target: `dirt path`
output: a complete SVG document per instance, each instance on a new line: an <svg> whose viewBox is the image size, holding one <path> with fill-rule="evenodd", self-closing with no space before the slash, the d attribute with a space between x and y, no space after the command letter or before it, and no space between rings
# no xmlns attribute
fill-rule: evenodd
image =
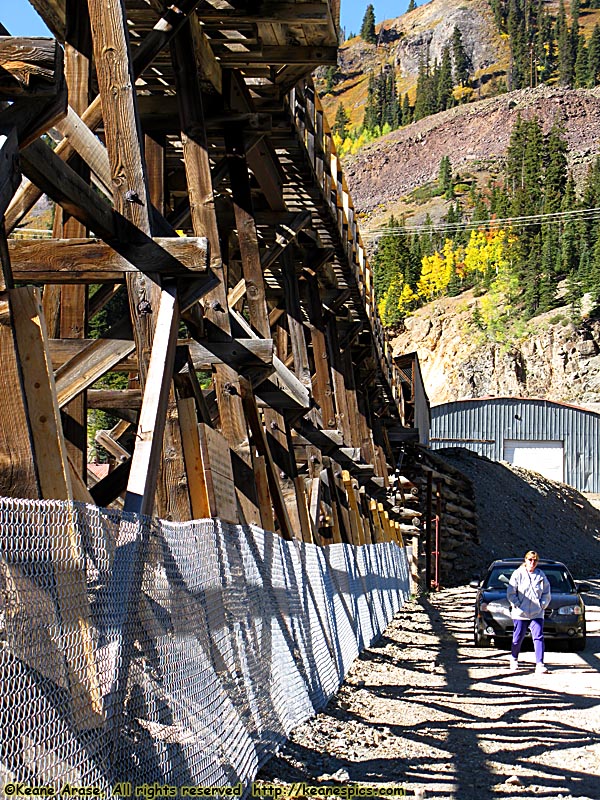
<svg viewBox="0 0 600 800"><path fill-rule="evenodd" d="M475 649L471 642L473 590L464 587L445 590L406 604L388 628L384 636L356 661L343 687L324 712L295 731L287 747L267 765L259 777L266 781L330 783L333 774L340 783L386 783L404 786L408 796L462 800L553 797L583 800L600 800L600 579L596 579L587 597L588 645L581 655L550 648L545 661L552 670L548 675L535 675L533 651L522 653L523 668L516 675L507 671L507 652L490 649Z"/></svg>

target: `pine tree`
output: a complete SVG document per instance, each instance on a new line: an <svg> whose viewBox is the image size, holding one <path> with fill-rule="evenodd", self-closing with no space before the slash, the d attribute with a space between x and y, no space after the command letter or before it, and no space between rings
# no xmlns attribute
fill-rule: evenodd
<svg viewBox="0 0 600 800"><path fill-rule="evenodd" d="M431 71L428 57L420 59L416 88L414 112L414 121L417 121L435 112L436 94L434 89Z"/></svg>
<svg viewBox="0 0 600 800"><path fill-rule="evenodd" d="M444 46L442 53L442 59L437 80L437 110L442 111L451 107L453 98L452 93L453 88L452 69L452 65L449 46Z"/></svg>
<svg viewBox="0 0 600 800"><path fill-rule="evenodd" d="M410 0L406 13L410 12L416 9L417 6L415 0Z"/></svg>
<svg viewBox="0 0 600 800"><path fill-rule="evenodd" d="M574 57L572 45L572 38L567 24L564 6L564 0L560 0L559 10L556 23L556 36L558 52L558 73L559 83L564 86L571 86L573 79Z"/></svg>
<svg viewBox="0 0 600 800"><path fill-rule="evenodd" d="M596 24L589 42L588 51L588 85L590 88L598 85L600 78L600 25Z"/></svg>
<svg viewBox="0 0 600 800"><path fill-rule="evenodd" d="M330 93L333 89L337 81L337 78L339 74L339 68L333 65L331 65L326 68L325 75L325 93Z"/></svg>
<svg viewBox="0 0 600 800"><path fill-rule="evenodd" d="M350 122L349 116L341 101L338 105L334 123L332 127L332 132L337 135L343 140L345 139L348 131L349 122Z"/></svg>
<svg viewBox="0 0 600 800"><path fill-rule="evenodd" d="M410 265L411 255L406 241L406 237L398 231L399 226L397 221L392 214L387 225L388 231L383 234L379 240L376 252L373 258L374 282L375 297L381 299L395 277L400 276L404 281L404 275Z"/></svg>
<svg viewBox="0 0 600 800"><path fill-rule="evenodd" d="M370 3L367 7L362 23L360 31L360 36L365 42L375 44L376 42L375 17L374 6Z"/></svg>
<svg viewBox="0 0 600 800"><path fill-rule="evenodd" d="M462 86L467 86L469 82L469 72L471 64L468 56L465 50L462 38L462 34L458 26L455 25L452 36L452 57L454 69L454 78L455 84Z"/></svg>
<svg viewBox="0 0 600 800"><path fill-rule="evenodd" d="M568 145L562 134L562 130L556 123L550 131L546 139L544 163L545 161L543 195L543 213L554 213L560 209L567 182L567 157Z"/></svg>
<svg viewBox="0 0 600 800"><path fill-rule="evenodd" d="M577 50L574 68L574 82L575 88L583 88L587 86L589 82L589 65L588 50L586 44L584 35L580 34L578 37L578 41Z"/></svg>
<svg viewBox="0 0 600 800"><path fill-rule="evenodd" d="M441 158L438 174L438 185L441 193L446 194L452 188L452 168L449 156L446 155Z"/></svg>
<svg viewBox="0 0 600 800"><path fill-rule="evenodd" d="M363 122L363 127L369 131L374 131L374 130L378 123L378 115L375 78L372 72L369 75L367 93L367 98Z"/></svg>
<svg viewBox="0 0 600 800"><path fill-rule="evenodd" d="M401 123L404 127L412 122L412 111L410 103L408 92L403 96L401 115Z"/></svg>

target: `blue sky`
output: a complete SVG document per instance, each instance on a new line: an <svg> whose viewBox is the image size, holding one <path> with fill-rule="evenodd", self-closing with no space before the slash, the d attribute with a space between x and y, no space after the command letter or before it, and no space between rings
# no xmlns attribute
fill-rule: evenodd
<svg viewBox="0 0 600 800"><path fill-rule="evenodd" d="M0 21L9 31L13 35L25 36L30 35L47 35L46 29L38 15L27 0L3 0L0 12ZM342 0L341 9L341 25L345 28L347 36L350 32L358 33L368 4L362 0ZM399 16L406 10L409 0L375 0L373 4L377 23L387 19ZM417 4L421 5L424 0L418 0Z"/></svg>
<svg viewBox="0 0 600 800"><path fill-rule="evenodd" d="M346 32L347 37L352 32L356 34L359 32L366 9L369 3L368 0L342 0L341 5L341 23ZM376 23L402 15L406 10L409 0L370 0L374 7ZM425 0L417 0L417 5L422 5Z"/></svg>

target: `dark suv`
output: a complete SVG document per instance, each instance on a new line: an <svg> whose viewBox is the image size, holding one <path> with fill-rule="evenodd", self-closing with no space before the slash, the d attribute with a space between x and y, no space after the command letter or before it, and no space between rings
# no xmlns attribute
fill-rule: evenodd
<svg viewBox="0 0 600 800"><path fill-rule="evenodd" d="M589 585L584 583L575 583L567 567L559 561L541 559L537 566L548 578L551 588L551 602L545 612L544 627L544 634L547 639L565 641L571 650L580 651L585 648L586 636L585 607L580 592L589 591ZM508 583L513 572L523 563L522 559L510 558L492 562L483 580L471 582L471 586L478 589L475 603L474 636L474 645L482 647L489 646L493 637L496 646L502 649L509 649L513 630L513 621L510 615L510 609L506 594Z"/></svg>

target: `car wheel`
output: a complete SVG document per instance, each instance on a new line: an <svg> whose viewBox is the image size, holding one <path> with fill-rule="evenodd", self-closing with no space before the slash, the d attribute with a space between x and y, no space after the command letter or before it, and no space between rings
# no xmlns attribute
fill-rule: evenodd
<svg viewBox="0 0 600 800"><path fill-rule="evenodd" d="M474 647L490 647L490 637L485 635L480 632L476 620L474 627Z"/></svg>

